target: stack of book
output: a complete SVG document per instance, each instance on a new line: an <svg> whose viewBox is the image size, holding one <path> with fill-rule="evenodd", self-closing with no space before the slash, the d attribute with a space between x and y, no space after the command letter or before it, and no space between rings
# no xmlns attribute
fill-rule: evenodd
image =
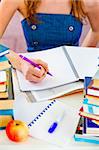
<svg viewBox="0 0 99 150"><path fill-rule="evenodd" d="M13 90L12 75L11 66L8 61L6 57L3 55L1 55L0 58L0 130L5 129L9 121L11 121L13 118L13 106L14 94ZM0 53L2 49L6 49L6 47L2 46L1 44L0 47Z"/></svg>
<svg viewBox="0 0 99 150"><path fill-rule="evenodd" d="M98 70L93 78L89 77L85 77L84 92L83 106L81 108L79 112L80 117L79 121L74 137L76 141L88 142L93 143L99 144L99 68Z"/></svg>

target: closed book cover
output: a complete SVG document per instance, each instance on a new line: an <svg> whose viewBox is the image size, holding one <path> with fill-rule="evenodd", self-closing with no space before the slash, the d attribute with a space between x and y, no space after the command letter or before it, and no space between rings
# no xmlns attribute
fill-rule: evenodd
<svg viewBox="0 0 99 150"><path fill-rule="evenodd" d="M13 116L9 115L7 115L1 116L0 114L0 130L5 129L8 123L12 120L13 120Z"/></svg>
<svg viewBox="0 0 99 150"><path fill-rule="evenodd" d="M84 134L83 133L83 121L82 117L80 117L76 130L75 135L74 133L74 137L75 141L80 142L86 142L90 143L99 144L99 136L87 136Z"/></svg>
<svg viewBox="0 0 99 150"><path fill-rule="evenodd" d="M99 125L94 122L90 119L86 118L84 118L83 131L84 134L88 135L99 136Z"/></svg>
<svg viewBox="0 0 99 150"><path fill-rule="evenodd" d="M92 120L96 120L99 121L99 115L96 115L84 112L83 108L82 106L79 112L79 115L90 119Z"/></svg>
<svg viewBox="0 0 99 150"><path fill-rule="evenodd" d="M79 81L80 82L75 82L61 86L58 87L45 90L35 91L31 91L31 93L33 96L31 97L34 97L37 102L42 101L43 101L56 98L62 97L68 95L73 94L77 92L82 92L83 90L83 82Z"/></svg>
<svg viewBox="0 0 99 150"><path fill-rule="evenodd" d="M88 99L86 97L83 101L83 108L84 112L92 114L99 115L99 105L91 104L90 104Z"/></svg>

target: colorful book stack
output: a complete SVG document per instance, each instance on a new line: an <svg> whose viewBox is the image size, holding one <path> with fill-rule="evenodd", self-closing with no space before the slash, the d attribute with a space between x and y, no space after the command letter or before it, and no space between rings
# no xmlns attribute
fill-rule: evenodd
<svg viewBox="0 0 99 150"><path fill-rule="evenodd" d="M5 56L5 54L9 52L9 49L6 47L2 45L0 45L0 130L5 129L9 121L13 119L13 103L14 97L13 88L12 77L11 66L8 61L8 60Z"/></svg>
<svg viewBox="0 0 99 150"><path fill-rule="evenodd" d="M75 141L87 142L92 143L99 144L99 68L98 70L93 78L89 77L85 77L84 93L84 97L83 104L82 108L81 108L79 113L80 117L79 121L74 137Z"/></svg>

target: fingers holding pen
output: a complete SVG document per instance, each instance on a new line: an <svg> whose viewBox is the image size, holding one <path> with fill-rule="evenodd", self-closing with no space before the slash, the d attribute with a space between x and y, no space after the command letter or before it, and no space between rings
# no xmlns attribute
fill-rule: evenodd
<svg viewBox="0 0 99 150"><path fill-rule="evenodd" d="M48 69L48 65L46 63L42 63L44 62L40 60L32 60L36 62L35 63L39 64L37 63L39 63L41 69L37 69L39 68L33 66L27 62L23 60L22 59L21 66L22 70L21 68L23 74L28 81L36 83L41 82L45 77Z"/></svg>
<svg viewBox="0 0 99 150"><path fill-rule="evenodd" d="M46 72L49 72L48 65L47 63L40 59L35 59L37 60L31 59L32 60L36 63L44 68Z"/></svg>

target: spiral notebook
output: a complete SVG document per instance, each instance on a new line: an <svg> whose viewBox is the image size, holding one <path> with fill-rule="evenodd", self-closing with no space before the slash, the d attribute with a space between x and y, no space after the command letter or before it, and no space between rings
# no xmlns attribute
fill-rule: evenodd
<svg viewBox="0 0 99 150"><path fill-rule="evenodd" d="M76 110L76 114L72 107L71 108L61 102L56 100L43 102L35 103L29 103L24 100L24 102L19 100L17 100L16 102L15 100L14 111L14 118L20 120L25 121L29 128L29 132L30 136L43 140L56 145L59 146L63 146L71 141L72 138L74 133L75 133L75 129L77 125L77 118L78 114ZM53 123L54 122L55 122L60 115L61 117L64 112L64 114L62 118L57 127L53 133L49 133L48 130Z"/></svg>

